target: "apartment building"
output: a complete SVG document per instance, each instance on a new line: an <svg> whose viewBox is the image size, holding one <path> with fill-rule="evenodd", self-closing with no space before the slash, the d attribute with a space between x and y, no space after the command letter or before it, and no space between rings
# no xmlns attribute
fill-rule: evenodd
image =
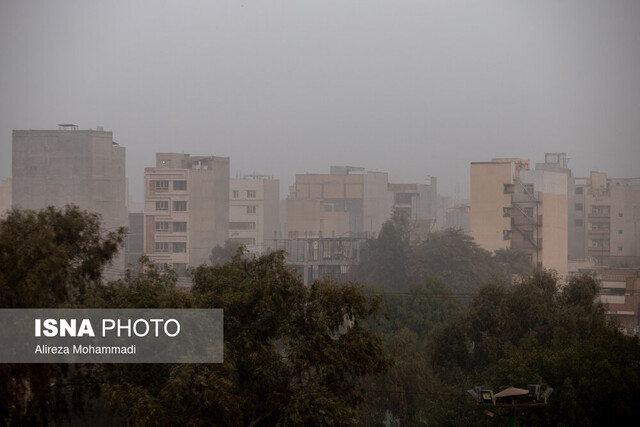
<svg viewBox="0 0 640 427"><path fill-rule="evenodd" d="M228 237L229 213L229 158L210 156L192 156L188 154L170 153L156 153L156 167L145 169L144 238L144 252L153 261L162 266L171 266L181 275L188 266L197 266L208 261L212 248L218 245L223 245Z"/></svg>
<svg viewBox="0 0 640 427"><path fill-rule="evenodd" d="M360 167L340 166L331 166L329 174L296 174L296 180L287 199L286 210L286 231L288 238L353 237L375 237L386 220L390 218L393 208L393 194L388 191L388 174L384 172L372 172Z"/></svg>
<svg viewBox="0 0 640 427"><path fill-rule="evenodd" d="M528 160L513 158L494 159L490 162L475 162L471 164L471 183L470 228L471 234L480 246L490 251L509 248L518 249L528 254L533 266L554 269L561 275L567 275L568 243L568 178L565 172L545 170L530 170Z"/></svg>
<svg viewBox="0 0 640 427"><path fill-rule="evenodd" d="M12 149L12 189L11 193L13 206L29 209L41 209L51 205L61 208L68 204L75 204L81 208L101 215L103 228L109 230L127 226L127 205L125 171L125 148L114 142L112 133L100 127L95 130L79 130L78 126L71 124L61 124L57 130L14 130ZM108 269L110 278L124 270L124 254L120 255Z"/></svg>
<svg viewBox="0 0 640 427"><path fill-rule="evenodd" d="M640 305L640 270L636 269L618 268L607 268L593 271L601 282L601 287L599 301L606 305L608 314L619 321L623 332L628 335L640 335L640 323L639 319Z"/></svg>
<svg viewBox="0 0 640 427"><path fill-rule="evenodd" d="M425 238L431 230L435 227L437 208L437 181L436 177L428 177L418 182L406 184L404 183L389 183L388 190L393 196L393 210L405 216L411 223L412 234L417 238Z"/></svg>
<svg viewBox="0 0 640 427"><path fill-rule="evenodd" d="M606 173L596 172L591 172L590 177L576 179L576 188L581 194L580 202L576 202L576 208L583 211L583 222L577 221L574 225L575 229L582 232L583 239L581 243L584 252L589 259L593 259L596 265L601 266L640 265L640 178L616 179L607 177Z"/></svg>
<svg viewBox="0 0 640 427"><path fill-rule="evenodd" d="M230 179L229 209L229 232L228 236L231 241L244 245L249 252L259 255L273 248L272 243L280 237L280 203L279 190L280 182L272 176L262 175L244 175L243 179Z"/></svg>

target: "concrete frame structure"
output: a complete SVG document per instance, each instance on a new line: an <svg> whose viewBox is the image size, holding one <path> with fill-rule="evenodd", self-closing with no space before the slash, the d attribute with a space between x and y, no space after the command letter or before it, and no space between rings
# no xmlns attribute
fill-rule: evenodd
<svg viewBox="0 0 640 427"><path fill-rule="evenodd" d="M228 237L229 207L229 158L209 156L192 156L188 154L170 153L156 153L156 168L145 168L144 243L144 252L153 261L162 266L171 265L181 275L187 266L197 266L208 261L212 248L218 245L223 245Z"/></svg>
<svg viewBox="0 0 640 427"><path fill-rule="evenodd" d="M259 175L246 175L241 179L230 179L230 185L229 204L230 208L229 215L229 240L245 245L246 249L251 253L259 255L272 248L272 243L280 237L280 205L279 192L280 182L271 176Z"/></svg>
<svg viewBox="0 0 640 427"><path fill-rule="evenodd" d="M287 255L286 263L295 268L302 278L304 285L308 286L314 281L327 277L338 283L343 283L353 279L353 268L359 264L362 245L366 244L366 239L361 238L346 237L323 238L318 237L287 239L280 239L270 242L273 249L286 251Z"/></svg>
<svg viewBox="0 0 640 427"><path fill-rule="evenodd" d="M100 127L95 130L80 130L74 125L60 125L58 130L13 130L12 163L13 172L12 185L12 206L30 209L41 209L51 205L61 208L68 204L75 204L81 208L101 215L103 229L110 230L128 226L125 169L125 149L113 141L113 133ZM124 271L124 255L120 254L108 269L111 274L106 277L112 277Z"/></svg>

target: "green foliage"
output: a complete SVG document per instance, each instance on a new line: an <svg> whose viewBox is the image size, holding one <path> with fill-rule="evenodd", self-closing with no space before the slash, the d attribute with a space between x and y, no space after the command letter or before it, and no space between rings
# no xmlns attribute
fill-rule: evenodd
<svg viewBox="0 0 640 427"><path fill-rule="evenodd" d="M68 206L62 210L50 207L40 211L13 209L0 223L0 308L40 308L77 307L91 289L99 283L103 269L117 253L124 240L124 229L106 233L101 231L99 215L85 212L74 206ZM93 389L84 387L85 367L48 364L34 365L6 364L0 366L0 420L4 424L45 424L58 421L71 409L84 406ZM80 384L74 388L66 387L68 383Z"/></svg>
<svg viewBox="0 0 640 427"><path fill-rule="evenodd" d="M100 230L100 220L98 215L88 213L75 206L68 206L63 210L50 207L40 211L13 209L0 223L0 307L13 308L26 307L30 308L45 307L51 308L76 304L85 292L88 284L98 282L102 274L102 270L114 257L123 243L125 232L124 228L105 233Z"/></svg>
<svg viewBox="0 0 640 427"><path fill-rule="evenodd" d="M465 317L449 322L434 332L430 352L435 372L452 383L471 380L476 384L492 385L496 390L499 385L511 384L522 387L533 382L556 388L548 406L543 410L529 411L521 420L522 425L595 425L610 424L625 425L640 415L640 411L635 404L640 396L640 375L636 372L640 362L640 344L637 337L624 336L612 322L607 319L604 308L594 301L598 293L598 283L590 276L575 277L563 287L559 287L557 277L552 273L543 271L532 275L512 286L490 285L483 287L472 303ZM459 378L449 374L456 370L463 373ZM457 343L467 343L465 347L446 340L447 336Z"/></svg>
<svg viewBox="0 0 640 427"><path fill-rule="evenodd" d="M469 235L458 229L448 229L442 232L431 233L427 239L413 249L412 254L407 263L408 275L412 282L418 282L428 277L442 279L453 292L468 292L474 290L489 277L493 271L491 254L477 245Z"/></svg>
<svg viewBox="0 0 640 427"><path fill-rule="evenodd" d="M409 237L408 226L406 217L396 213L392 219L384 223L377 239L371 239L367 242L362 251L360 265L356 268L355 276L359 281L373 286L377 286L398 291L404 291L407 287L406 261L409 248Z"/></svg>
<svg viewBox="0 0 640 427"><path fill-rule="evenodd" d="M207 365L113 366L104 372L108 401L130 423L147 424L159 419L168 424L180 423L234 425L275 424L294 425L355 424L355 408L362 398L360 378L387 370L391 362L383 351L382 339L364 325L363 321L378 312L380 300L366 298L357 284L338 285L329 281L315 282L307 289L296 274L285 265L283 252L275 252L265 256L246 258L240 248L230 263L216 266L200 266L193 271L194 284L190 296L180 295L173 286L171 277L161 278L150 268L137 277L129 277L121 284L101 291L99 301L120 306L128 301L155 306L172 303L224 309L224 363ZM145 295L142 301L136 298Z"/></svg>
<svg viewBox="0 0 640 427"><path fill-rule="evenodd" d="M213 248L209 259L212 265L221 265L230 262L241 246L240 244L229 239L225 241L224 246L217 245Z"/></svg>
<svg viewBox="0 0 640 427"><path fill-rule="evenodd" d="M531 264L523 252L515 250L498 250L494 255L478 246L468 234L459 229L451 229L430 233L425 240L411 243L409 237L409 226L406 218L400 215L395 216L384 224L377 238L369 240L362 251L360 264L355 270L355 276L360 283L395 291L406 291L410 284L422 282L429 279L438 279L444 282L451 291L458 293L468 293L476 290L483 283L492 278L502 281L510 282L514 276L524 276L531 271Z"/></svg>

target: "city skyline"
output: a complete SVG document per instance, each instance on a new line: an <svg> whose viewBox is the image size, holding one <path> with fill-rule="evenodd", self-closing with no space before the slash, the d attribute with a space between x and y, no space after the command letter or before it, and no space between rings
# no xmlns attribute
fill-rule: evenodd
<svg viewBox="0 0 640 427"><path fill-rule="evenodd" d="M176 4L113 2L106 4L66 1L52 3L36 1L0 3L0 177L11 177L11 132L15 129L55 129L58 123L74 123L84 130L101 126L113 132L115 141L127 148L127 176L134 201L143 200L143 168L153 166L155 152L185 151L231 158L231 177L239 172L268 174L280 179L283 198L299 173L323 173L330 164L360 166L411 182L428 175L438 177L440 194L469 198L469 163L500 157L523 157L541 163L545 152L566 152L575 176L586 176L594 169L615 177L637 176L640 153L640 87L635 78L640 73L639 28L640 5L574 1L518 4L504 2L458 5L447 2L405 2L364 4L357 2L325 2L321 5L280 2L253 4L191 2Z"/></svg>

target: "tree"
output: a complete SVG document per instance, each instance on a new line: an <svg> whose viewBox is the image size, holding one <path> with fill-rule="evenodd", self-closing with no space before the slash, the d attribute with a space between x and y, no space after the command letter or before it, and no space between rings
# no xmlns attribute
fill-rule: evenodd
<svg viewBox="0 0 640 427"><path fill-rule="evenodd" d="M365 326L364 319L378 312L380 300L366 298L357 284L338 285L329 281L319 281L306 288L297 275L285 265L283 252L275 252L265 256L246 258L240 249L230 263L214 266L200 266L193 271L193 286L189 303L203 308L208 307L224 309L224 363L207 365L162 365L145 367L119 366L108 373L106 391L109 401L128 422L145 424L160 419L167 423L242 425L272 424L355 424L356 406L361 400L360 379L384 371L391 363L383 351L381 338ZM143 278L131 284L138 287L148 280ZM103 299L121 305L119 297ZM160 292L155 300L158 305L163 300Z"/></svg>
<svg viewBox="0 0 640 427"><path fill-rule="evenodd" d="M457 381L459 390L471 383L493 386L495 391L501 385L510 384L522 387L533 382L555 388L548 407L540 411L530 411L519 420L523 425L575 425L630 424L640 415L640 411L635 403L640 399L640 375L637 371L640 361L640 343L637 337L624 336L619 330L617 324L609 319L603 306L595 300L600 289L594 277L585 275L572 278L566 285L560 287L558 278L553 272L539 271L512 285L492 284L484 286L473 300L465 317L446 324L435 335L430 348L430 352L435 371L443 374L457 369L465 374L461 378L450 377L448 383L454 385ZM453 341L466 345L455 345L444 337L457 336Z"/></svg>
<svg viewBox="0 0 640 427"><path fill-rule="evenodd" d="M100 282L103 269L116 255L124 240L125 230L121 229L105 233L100 229L100 216L82 210L74 206L68 206L63 209L49 207L40 211L13 209L0 223L0 308L40 308L77 307L92 287ZM52 364L31 365L5 364L0 367L0 419L3 424L45 424L52 421L58 421L72 407L86 404L86 395L80 387L72 390L62 385L83 376L83 368Z"/></svg>
<svg viewBox="0 0 640 427"><path fill-rule="evenodd" d="M240 244L229 239L225 241L224 246L216 245L212 250L211 254L209 258L212 265L219 265L227 263L231 261L233 257L241 246Z"/></svg>
<svg viewBox="0 0 640 427"><path fill-rule="evenodd" d="M360 263L356 269L355 274L356 279L367 284L384 288L403 291L407 288L406 266L407 254L409 250L409 238L408 221L405 215L396 212L393 218L385 222L377 238L368 240L362 251Z"/></svg>

